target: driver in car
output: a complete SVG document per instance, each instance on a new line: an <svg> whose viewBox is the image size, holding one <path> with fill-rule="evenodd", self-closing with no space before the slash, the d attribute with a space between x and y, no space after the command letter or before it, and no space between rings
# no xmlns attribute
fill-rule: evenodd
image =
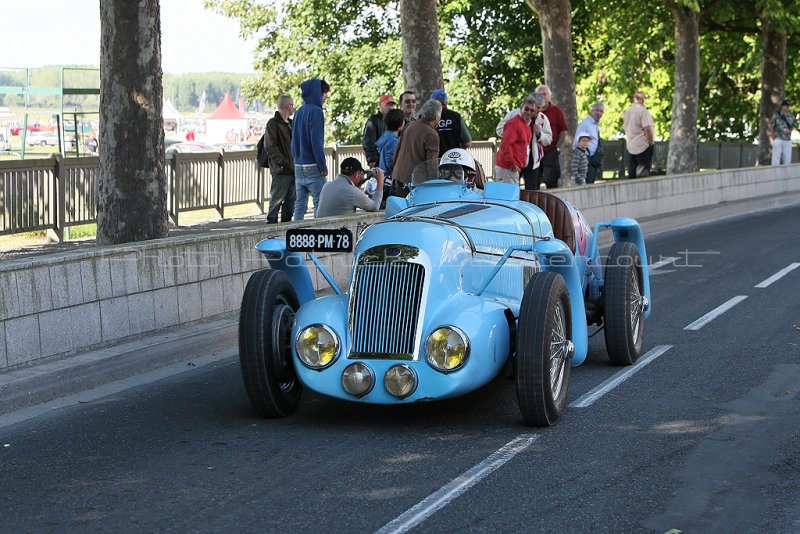
<svg viewBox="0 0 800 534"><path fill-rule="evenodd" d="M439 164L439 178L456 182L464 181L468 183L473 182L478 174L474 158L465 149L453 149L446 152L442 157Z"/></svg>

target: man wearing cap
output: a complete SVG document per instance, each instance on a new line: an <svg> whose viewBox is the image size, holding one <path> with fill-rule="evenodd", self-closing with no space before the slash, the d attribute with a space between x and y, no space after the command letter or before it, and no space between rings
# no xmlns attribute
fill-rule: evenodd
<svg viewBox="0 0 800 534"><path fill-rule="evenodd" d="M441 117L436 127L437 132L440 138L439 149L439 157L441 158L444 153L452 149L461 148L465 149L469 147L472 140L470 132L460 114L452 110L448 109L448 96L444 90L439 89L432 92L431 98L442 103L442 112Z"/></svg>
<svg viewBox="0 0 800 534"><path fill-rule="evenodd" d="M320 195L320 203L315 217L325 217L338 215L353 214L358 207L366 211L377 211L381 204L383 196L383 190L384 172L378 168L374 169L377 186L372 196L367 195L359 188L365 181L365 171L359 161L351 156L341 161L340 172L334 180L325 184Z"/></svg>
<svg viewBox="0 0 800 534"><path fill-rule="evenodd" d="M369 118L364 128L362 138L362 144L367 162L369 167L377 167L379 159L379 153L376 146L376 141L382 136L386 129L384 117L389 110L396 108L396 103L393 97L387 94L380 97L379 102L379 112Z"/></svg>
<svg viewBox="0 0 800 534"><path fill-rule="evenodd" d="M796 128L796 123L795 118L790 111L790 105L787 100L783 100L778 111L774 115L770 123L770 134L773 139L772 156L771 165L790 164L792 148L791 136L792 130Z"/></svg>

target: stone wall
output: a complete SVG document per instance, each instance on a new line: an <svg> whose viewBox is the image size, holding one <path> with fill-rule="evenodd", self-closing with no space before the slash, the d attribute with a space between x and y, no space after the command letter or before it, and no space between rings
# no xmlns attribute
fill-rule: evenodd
<svg viewBox="0 0 800 534"><path fill-rule="evenodd" d="M288 228L302 226L327 227L348 227L356 235L360 226L382 220L382 214L361 214L321 221L308 221L271 227L261 226L149 241L142 243L49 255L32 260L0 262L0 369L21 365L45 358L56 358L169 328L218 318L238 312L245 284L251 273L268 265L253 247L270 233L281 234ZM800 191L800 165L764 167L622 181L555 191L582 209L590 223L622 216L649 217L751 197L771 196ZM351 262L349 255L329 255L320 258L343 289L349 281ZM321 275L311 265L312 277L318 290L328 286Z"/></svg>

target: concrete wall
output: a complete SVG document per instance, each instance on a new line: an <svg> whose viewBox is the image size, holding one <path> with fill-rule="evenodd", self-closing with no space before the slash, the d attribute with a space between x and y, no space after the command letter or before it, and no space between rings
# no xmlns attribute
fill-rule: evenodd
<svg viewBox="0 0 800 534"><path fill-rule="evenodd" d="M44 256L33 260L3 262L0 266L0 369L21 365L45 358L55 358L172 327L213 319L238 312L243 289L251 273L268 265L253 246L272 231L278 233L295 226L348 227L357 235L359 225L370 224L382 219L382 214L362 214L353 216L272 227L261 226L158 240L135 244ZM556 191L584 211L590 223L619 216L648 217L729 201L800 191L800 165L765 167L623 181ZM346 286L350 273L350 257L329 255L321 258L341 287ZM312 266L313 275L318 290L328 286Z"/></svg>
<svg viewBox="0 0 800 534"><path fill-rule="evenodd" d="M215 232L206 235L169 238L122 246L103 247L87 251L48 255L32 260L3 262L0 266L0 369L30 362L39 359L66 355L167 328L216 318L238 312L245 284L253 271L268 267L262 255L255 250L255 244L269 234L265 224L248 229ZM322 224L309 221L291 226L339 227L346 226L356 233L358 224L369 224L383 218L381 214L349 216ZM321 259L340 286L347 283L349 276L348 258L322 255ZM312 273L318 289L329 287L312 266Z"/></svg>

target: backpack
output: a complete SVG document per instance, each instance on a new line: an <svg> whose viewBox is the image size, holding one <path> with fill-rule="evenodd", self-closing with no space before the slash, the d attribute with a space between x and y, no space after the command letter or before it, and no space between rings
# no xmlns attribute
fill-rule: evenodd
<svg viewBox="0 0 800 534"><path fill-rule="evenodd" d="M265 140L266 134L262 135L257 144L257 162L260 167L269 167L269 159L268 154L265 147Z"/></svg>

